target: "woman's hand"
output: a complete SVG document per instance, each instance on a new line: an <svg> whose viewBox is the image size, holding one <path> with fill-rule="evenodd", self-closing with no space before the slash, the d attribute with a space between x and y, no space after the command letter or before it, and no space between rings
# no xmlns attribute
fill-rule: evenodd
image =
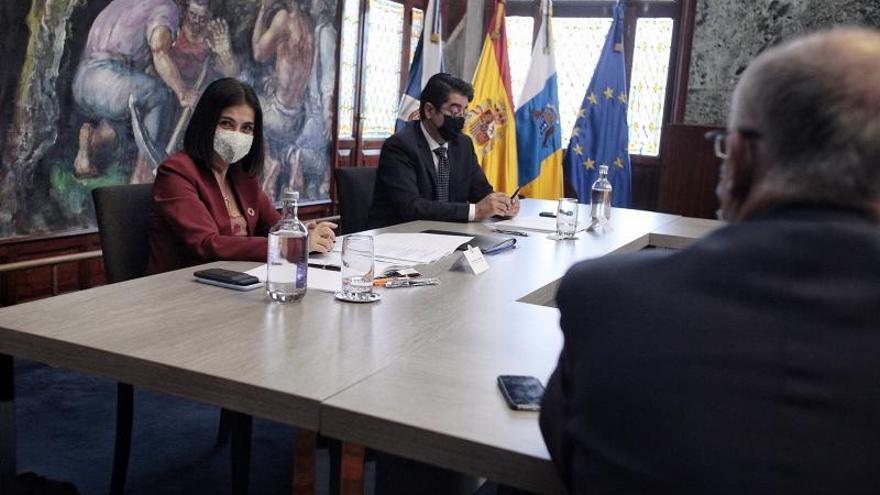
<svg viewBox="0 0 880 495"><path fill-rule="evenodd" d="M330 222L322 222L318 224L311 222L306 226L309 230L309 248L310 252L316 252L323 253L332 250L335 242L335 235L333 231L338 225Z"/></svg>

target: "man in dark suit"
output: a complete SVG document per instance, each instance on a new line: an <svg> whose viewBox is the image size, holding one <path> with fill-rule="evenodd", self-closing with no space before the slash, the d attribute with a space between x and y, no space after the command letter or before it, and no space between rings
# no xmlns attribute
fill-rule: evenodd
<svg viewBox="0 0 880 495"><path fill-rule="evenodd" d="M386 140L381 151L370 217L371 226L375 228L413 220L432 220L466 222L484 219L493 216L515 216L519 209L519 201L501 192L495 193L479 165L470 138L463 134L464 114L473 94L473 89L469 83L445 73L440 73L431 77L421 92L420 121L407 122L404 128Z"/></svg>
<svg viewBox="0 0 880 495"><path fill-rule="evenodd" d="M880 493L880 187L880 34L868 30L838 29L802 38L764 52L744 73L735 91L728 129L715 139L716 153L724 160L718 189L722 217L732 223L686 249L672 253L648 252L579 263L562 280L557 297L565 343L544 397L540 423L547 446L564 482L574 494L634 493L791 494Z"/></svg>

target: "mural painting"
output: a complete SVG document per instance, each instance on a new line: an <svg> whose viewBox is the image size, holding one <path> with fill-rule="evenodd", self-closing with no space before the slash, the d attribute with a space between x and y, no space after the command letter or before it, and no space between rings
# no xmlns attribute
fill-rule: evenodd
<svg viewBox="0 0 880 495"><path fill-rule="evenodd" d="M267 158L262 185L271 198L278 198L285 187L294 187L305 201L329 198L332 123L337 34L337 0L37 0L8 14L0 27L17 28L28 35L12 42L8 36L0 45L12 63L0 64L0 220L0 237L76 229L94 226L90 192L95 187L113 184L152 182L157 165L180 147L191 110L205 86L220 77L235 77L252 85L258 93L264 113Z"/></svg>

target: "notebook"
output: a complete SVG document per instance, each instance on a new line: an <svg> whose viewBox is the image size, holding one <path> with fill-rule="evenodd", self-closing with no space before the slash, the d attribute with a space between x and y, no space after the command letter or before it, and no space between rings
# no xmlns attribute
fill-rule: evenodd
<svg viewBox="0 0 880 495"><path fill-rule="evenodd" d="M454 235L472 237L474 238L459 246L457 250L462 251L466 250L468 245L480 248L484 254L491 254L515 247L517 239L513 237L497 236L499 235L477 234L430 229L422 231L422 233L445 235Z"/></svg>

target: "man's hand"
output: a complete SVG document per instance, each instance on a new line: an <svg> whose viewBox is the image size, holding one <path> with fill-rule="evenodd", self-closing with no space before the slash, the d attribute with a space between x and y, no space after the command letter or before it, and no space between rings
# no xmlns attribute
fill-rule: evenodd
<svg viewBox="0 0 880 495"><path fill-rule="evenodd" d="M520 201L518 197L514 197L511 201L511 204L506 215L502 216L506 218L511 218L516 216L519 212L520 208Z"/></svg>
<svg viewBox="0 0 880 495"><path fill-rule="evenodd" d="M475 220L482 220L495 215L502 216L508 216L511 208L511 199L504 193L495 192L489 194L477 203L475 209Z"/></svg>
<svg viewBox="0 0 880 495"><path fill-rule="evenodd" d="M318 224L311 222L306 226L309 230L309 250L312 252L318 252L323 253L332 250L335 242L335 235L332 229L337 228L336 224L329 222L322 222Z"/></svg>
<svg viewBox="0 0 880 495"><path fill-rule="evenodd" d="M231 53L231 41L230 41L228 25L224 19L214 19L208 24L207 31L206 43L213 53L220 55Z"/></svg>

